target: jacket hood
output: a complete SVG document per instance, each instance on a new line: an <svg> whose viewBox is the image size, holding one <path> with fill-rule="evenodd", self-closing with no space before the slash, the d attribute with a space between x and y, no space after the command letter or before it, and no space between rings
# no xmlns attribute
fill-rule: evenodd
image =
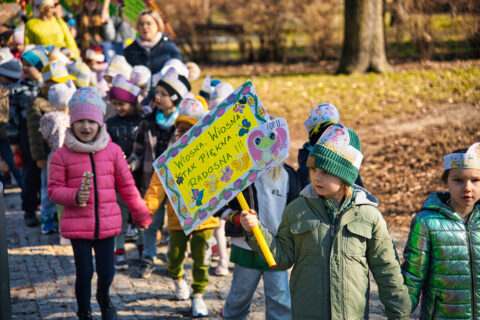
<svg viewBox="0 0 480 320"><path fill-rule="evenodd" d="M355 197L354 201L355 205L371 205L378 208L379 203L375 196L367 190L353 183L352 187L354 190ZM310 182L300 193L300 195L307 198L318 198L320 197L316 192L314 188Z"/></svg>
<svg viewBox="0 0 480 320"><path fill-rule="evenodd" d="M425 201L422 206L422 210L429 210L438 212L454 220L463 221L463 218L458 214L447 204L447 200L451 198L449 192L434 192L429 195Z"/></svg>

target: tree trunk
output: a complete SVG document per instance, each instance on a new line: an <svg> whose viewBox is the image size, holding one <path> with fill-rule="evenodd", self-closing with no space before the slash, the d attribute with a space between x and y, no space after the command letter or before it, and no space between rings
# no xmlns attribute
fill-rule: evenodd
<svg viewBox="0 0 480 320"><path fill-rule="evenodd" d="M344 38L341 58L337 73L350 73L371 71L379 73L389 71L390 67L387 61L385 51L383 11L383 0L345 0L345 9L344 14L345 18L344 27Z"/></svg>

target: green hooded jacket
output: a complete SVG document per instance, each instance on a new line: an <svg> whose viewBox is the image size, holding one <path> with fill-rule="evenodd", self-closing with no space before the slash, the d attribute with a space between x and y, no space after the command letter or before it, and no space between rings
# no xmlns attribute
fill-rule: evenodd
<svg viewBox="0 0 480 320"><path fill-rule="evenodd" d="M381 213L376 208L376 199L364 189L354 185L355 198L336 219L333 225L327 215L323 199L318 196L310 183L301 193L301 196L287 206L276 236L271 235L262 225L260 228L280 270L292 267L290 282L293 319L343 319L347 320L368 319L369 281L369 269L372 273L379 287L379 295L389 319L408 319L411 305L407 289L403 283L400 266L393 242ZM247 232L247 239L251 247L263 256L256 240L251 232Z"/></svg>
<svg viewBox="0 0 480 320"><path fill-rule="evenodd" d="M449 192L437 192L429 195L422 207L421 211L412 221L409 238L405 248L404 255L405 261L402 266L406 284L412 301L412 311L417 307L421 295L423 295L419 319L480 319L480 205L477 203L467 223L447 204L450 197Z"/></svg>

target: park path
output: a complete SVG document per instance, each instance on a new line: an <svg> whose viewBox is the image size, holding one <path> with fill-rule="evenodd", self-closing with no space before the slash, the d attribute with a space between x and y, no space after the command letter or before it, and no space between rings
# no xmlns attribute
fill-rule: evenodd
<svg viewBox="0 0 480 320"><path fill-rule="evenodd" d="M27 228L24 223L18 187L17 189L6 189L5 199L6 203L6 218L13 319L31 320L44 319L76 319L75 315L76 305L74 293L74 262L71 247L59 245L59 234L43 235L39 227ZM137 279L130 274L134 271L117 272L111 289L112 301L119 311L119 319L191 319L190 301L176 301L173 297L173 283L167 275L165 263L162 259L166 254L167 244L161 244L158 248L157 268L149 279ZM231 275L224 277L211 276L205 299L210 311L209 319L219 319L220 311L230 286ZM249 319L264 319L263 286L261 282L254 297ZM386 319L383 315L383 309L379 301L376 284L372 281L370 309L371 319ZM391 230L399 253L403 250L407 231ZM138 256L133 244L127 243L127 253L131 266L138 264ZM191 279L192 260L187 258L185 267L187 274L187 279ZM92 307L95 318L100 319L99 307L92 298ZM92 292L95 292L96 279L94 275Z"/></svg>

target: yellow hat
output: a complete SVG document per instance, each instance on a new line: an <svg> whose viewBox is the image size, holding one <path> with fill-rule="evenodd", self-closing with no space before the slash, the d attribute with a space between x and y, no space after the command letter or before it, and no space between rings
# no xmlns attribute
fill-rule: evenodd
<svg viewBox="0 0 480 320"><path fill-rule="evenodd" d="M51 80L58 83L66 83L68 79L75 80L76 78L68 73L67 69L64 63L58 60L57 61L53 61L47 64L42 70L42 74L43 80L44 82L50 80Z"/></svg>

